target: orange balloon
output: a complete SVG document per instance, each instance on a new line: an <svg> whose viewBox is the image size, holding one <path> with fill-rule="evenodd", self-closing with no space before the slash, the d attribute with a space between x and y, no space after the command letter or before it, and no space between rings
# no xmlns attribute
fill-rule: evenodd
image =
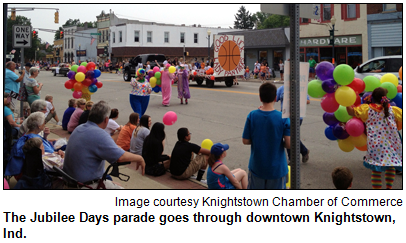
<svg viewBox="0 0 406 243"><path fill-rule="evenodd" d="M363 151L367 151L367 145L365 145L361 147L356 147L358 150Z"/></svg>
<svg viewBox="0 0 406 243"><path fill-rule="evenodd" d="M81 91L83 87L83 84L80 82L76 82L73 87L75 91Z"/></svg>
<svg viewBox="0 0 406 243"><path fill-rule="evenodd" d="M402 65L399 70L399 77L402 81Z"/></svg>

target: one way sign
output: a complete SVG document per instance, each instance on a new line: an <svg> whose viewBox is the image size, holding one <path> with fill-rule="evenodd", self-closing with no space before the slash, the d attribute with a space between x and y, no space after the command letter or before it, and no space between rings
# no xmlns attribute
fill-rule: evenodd
<svg viewBox="0 0 406 243"><path fill-rule="evenodd" d="M13 25L12 40L13 38L12 45L13 43L13 48L31 48L32 46L32 39L31 26L19 25Z"/></svg>

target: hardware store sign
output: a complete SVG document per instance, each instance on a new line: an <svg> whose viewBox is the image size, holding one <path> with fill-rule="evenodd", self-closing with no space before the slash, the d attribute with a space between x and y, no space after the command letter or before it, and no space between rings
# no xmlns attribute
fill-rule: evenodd
<svg viewBox="0 0 406 243"><path fill-rule="evenodd" d="M362 45L362 38L359 34L359 36L337 36L333 39L335 39L334 45L335 43L335 46ZM300 41L300 47L317 46L330 46L329 43L329 37L321 37L317 38L301 38Z"/></svg>

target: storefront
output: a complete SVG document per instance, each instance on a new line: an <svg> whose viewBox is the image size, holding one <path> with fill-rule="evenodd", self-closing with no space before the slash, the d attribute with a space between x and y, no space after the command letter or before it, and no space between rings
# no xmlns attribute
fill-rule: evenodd
<svg viewBox="0 0 406 243"><path fill-rule="evenodd" d="M334 55L336 65L343 64L347 64L354 68L362 63L362 35L354 35L352 36L335 36L335 42ZM324 61L332 62L333 52L332 45L329 45L329 37L307 38L300 38L300 62L307 62L312 56L317 63Z"/></svg>

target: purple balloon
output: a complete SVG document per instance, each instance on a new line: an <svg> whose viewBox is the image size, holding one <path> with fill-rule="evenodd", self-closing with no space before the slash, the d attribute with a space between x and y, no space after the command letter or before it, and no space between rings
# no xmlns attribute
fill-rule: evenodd
<svg viewBox="0 0 406 243"><path fill-rule="evenodd" d="M344 123L338 123L340 124L336 124L333 129L333 134L336 138L341 139L345 139L349 137L349 135L345 129L345 127Z"/></svg>
<svg viewBox="0 0 406 243"><path fill-rule="evenodd" d="M93 79L95 75L94 72L95 71L90 70L86 72L86 78Z"/></svg>
<svg viewBox="0 0 406 243"><path fill-rule="evenodd" d="M334 79L333 78L334 65L332 63L325 61L323 61L317 65L315 70L318 78L323 81L330 79Z"/></svg>
<svg viewBox="0 0 406 243"><path fill-rule="evenodd" d="M149 78L150 77L153 77L154 75L154 73L151 69L148 73Z"/></svg>
<svg viewBox="0 0 406 243"><path fill-rule="evenodd" d="M75 75L77 74L73 71L69 71L67 75L70 80L75 80Z"/></svg>
<svg viewBox="0 0 406 243"><path fill-rule="evenodd" d="M390 105L393 106L397 106L397 104L396 103L392 101L391 103L390 101Z"/></svg>
<svg viewBox="0 0 406 243"><path fill-rule="evenodd" d="M322 89L327 93L333 93L337 90L338 86L338 84L333 80L335 79L328 79L322 82Z"/></svg>
<svg viewBox="0 0 406 243"><path fill-rule="evenodd" d="M91 85L97 85L95 84L99 81L95 78L93 78L93 81Z"/></svg>
<svg viewBox="0 0 406 243"><path fill-rule="evenodd" d="M365 92L367 93L363 93L365 94L363 95L361 100L361 104L368 103L366 100L365 101L366 97L367 97L373 93L371 92ZM371 101L369 103L374 103L374 100L371 95Z"/></svg>
<svg viewBox="0 0 406 243"><path fill-rule="evenodd" d="M336 118L334 114L335 113L331 113L325 112L323 115L323 120L326 124L330 126L334 126L339 123L340 123Z"/></svg>

